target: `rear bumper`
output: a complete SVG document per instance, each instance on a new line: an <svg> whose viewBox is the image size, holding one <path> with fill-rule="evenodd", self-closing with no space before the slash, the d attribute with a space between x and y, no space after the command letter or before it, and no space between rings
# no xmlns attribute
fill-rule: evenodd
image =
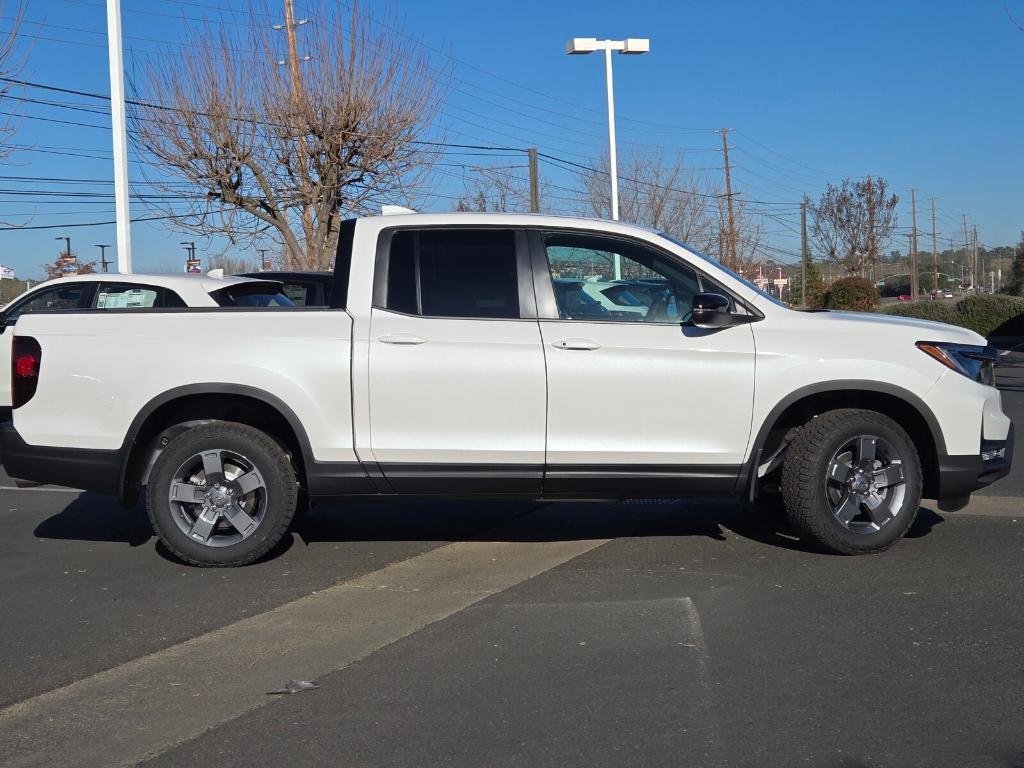
<svg viewBox="0 0 1024 768"><path fill-rule="evenodd" d="M4 469L12 478L42 483L55 484L86 490L119 495L122 466L121 451L39 446L28 445L19 435L11 421L0 424L0 456Z"/></svg>
<svg viewBox="0 0 1024 768"><path fill-rule="evenodd" d="M1008 474L1011 469L1014 450L1014 425L1011 423L1006 439L1001 441L983 440L981 454L966 456L940 456L938 464L938 492L936 496L941 508L953 510L965 506L971 493L993 483ZM982 457L986 454L992 454L988 461Z"/></svg>

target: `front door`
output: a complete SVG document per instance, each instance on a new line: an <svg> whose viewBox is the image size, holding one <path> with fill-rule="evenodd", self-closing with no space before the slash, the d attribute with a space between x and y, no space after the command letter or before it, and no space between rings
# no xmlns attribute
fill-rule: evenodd
<svg viewBox="0 0 1024 768"><path fill-rule="evenodd" d="M536 315L525 233L503 228L400 228L387 233L387 264L377 261L386 283L386 301L371 310L369 353L369 412L371 453L391 486L400 493L539 493L544 459L546 398L544 357Z"/></svg>
<svg viewBox="0 0 1024 768"><path fill-rule="evenodd" d="M577 232L531 232L535 273L547 268L550 276L538 280L538 307L548 375L547 462L545 493L651 493L731 491L742 463L750 435L754 384L754 339L748 322L709 332L689 324L693 296L701 291L724 292L688 262L641 241ZM733 300L732 310L741 315L745 310Z"/></svg>

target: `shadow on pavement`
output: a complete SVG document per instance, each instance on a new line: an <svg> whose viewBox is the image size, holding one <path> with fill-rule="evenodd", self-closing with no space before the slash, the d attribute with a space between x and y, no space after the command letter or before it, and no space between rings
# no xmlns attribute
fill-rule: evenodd
<svg viewBox="0 0 1024 768"><path fill-rule="evenodd" d="M812 553L818 551L800 541L779 509L770 506L749 508L734 499L690 499L638 500L614 503L568 502L553 504L506 501L412 501L321 505L297 519L283 541L262 560L276 559L295 545L354 541L517 541L521 542L649 537L704 537L725 542L727 530L745 539L784 549ZM37 538L122 543L136 548L154 537L142 505L126 511L105 496L84 493L55 515L40 523L33 532ZM907 536L914 539L924 537L945 518L923 507ZM157 541L156 550L164 558L177 562L173 554Z"/></svg>

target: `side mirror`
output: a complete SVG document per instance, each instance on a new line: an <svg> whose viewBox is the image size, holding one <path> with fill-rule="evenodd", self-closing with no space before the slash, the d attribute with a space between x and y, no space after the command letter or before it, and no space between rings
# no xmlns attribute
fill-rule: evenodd
<svg viewBox="0 0 1024 768"><path fill-rule="evenodd" d="M692 322L694 326L704 329L714 329L726 327L733 324L733 318L729 310L729 299L719 294L711 293L700 293L693 297L692 306Z"/></svg>

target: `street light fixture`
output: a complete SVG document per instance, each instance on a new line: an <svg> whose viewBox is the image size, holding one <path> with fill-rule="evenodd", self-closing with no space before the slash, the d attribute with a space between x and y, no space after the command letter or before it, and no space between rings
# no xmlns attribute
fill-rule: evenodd
<svg viewBox="0 0 1024 768"><path fill-rule="evenodd" d="M583 55L603 50L605 54L609 144L609 157L611 188L611 215L613 220L618 220L617 162L616 153L614 106L612 62L611 54L614 50L621 54L635 55L648 53L650 49L650 40L645 38L628 38L624 40L599 40L595 38L573 38L566 43L566 53L572 55Z"/></svg>
<svg viewBox="0 0 1024 768"><path fill-rule="evenodd" d="M101 252L101 257L100 261L101 265L101 269L103 273L108 273L108 266L109 262L106 261L105 256L105 252L107 248L112 246L109 244L95 244L95 248L96 247L100 248Z"/></svg>

